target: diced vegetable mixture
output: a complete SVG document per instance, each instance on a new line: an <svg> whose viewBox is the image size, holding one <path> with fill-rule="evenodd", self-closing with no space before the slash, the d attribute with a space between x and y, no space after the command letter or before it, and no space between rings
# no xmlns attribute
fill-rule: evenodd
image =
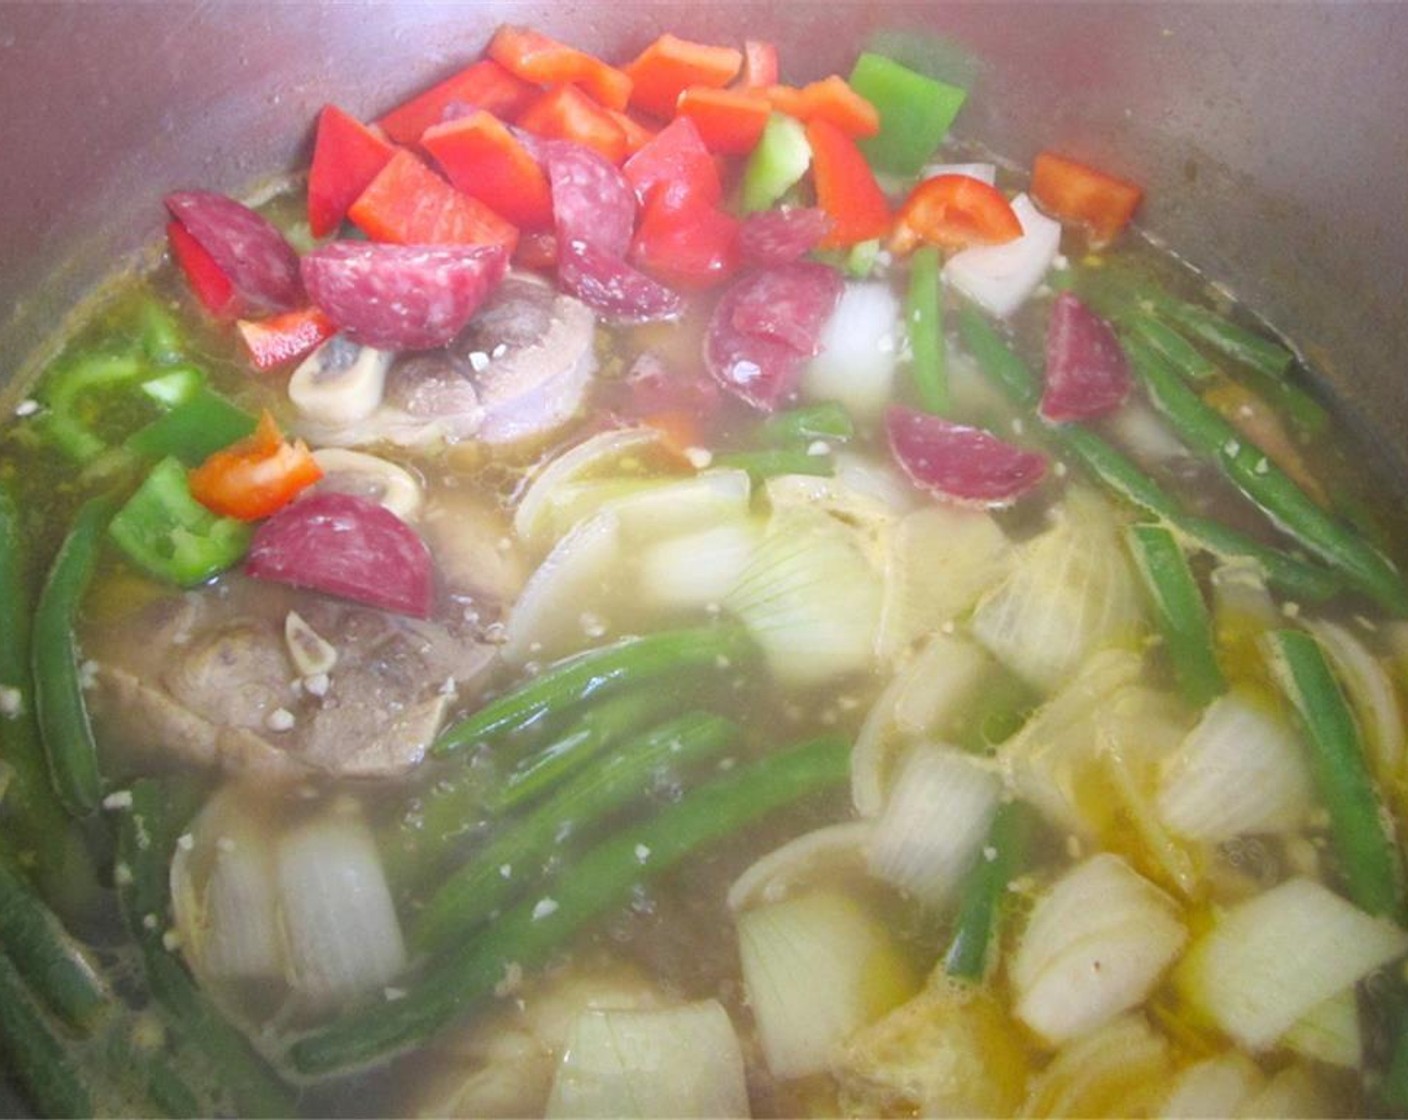
<svg viewBox="0 0 1408 1120"><path fill-rule="evenodd" d="M769 42L696 43L666 33L633 59L603 60L534 29L504 25L463 69L370 120L331 104L318 115L307 173L266 206L181 183L160 199L168 258L94 307L0 427L0 1056L33 1107L53 1115L1316 1115L1408 1112L1408 909L1400 838L1407 810L1408 589L1343 437L1292 348L1133 231L1141 186L1062 150L1011 165L951 136L968 91L881 54L860 53L851 73L801 83Z"/></svg>

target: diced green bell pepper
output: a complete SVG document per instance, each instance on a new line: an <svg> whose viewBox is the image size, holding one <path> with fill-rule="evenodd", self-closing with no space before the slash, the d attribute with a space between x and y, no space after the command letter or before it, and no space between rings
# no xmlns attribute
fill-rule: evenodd
<svg viewBox="0 0 1408 1120"><path fill-rule="evenodd" d="M211 454L252 433L256 426L256 418L202 384L183 402L130 436L124 446L142 457L156 458L175 456L189 466L198 465Z"/></svg>
<svg viewBox="0 0 1408 1120"><path fill-rule="evenodd" d="M214 514L190 495L185 464L173 456L161 460L112 520L108 532L133 563L155 577L184 586L196 586L238 562L247 551L253 529L243 522Z"/></svg>
<svg viewBox="0 0 1408 1120"><path fill-rule="evenodd" d="M745 167L742 183L742 208L745 213L769 209L803 178L810 166L811 150L802 124L793 118L780 113L772 113Z"/></svg>
<svg viewBox="0 0 1408 1120"><path fill-rule="evenodd" d="M875 169L905 175L918 173L945 137L966 98L966 90L916 72L886 57L864 52L858 57L849 79L851 87L874 106L880 116L880 130L875 136L863 139L858 143Z"/></svg>

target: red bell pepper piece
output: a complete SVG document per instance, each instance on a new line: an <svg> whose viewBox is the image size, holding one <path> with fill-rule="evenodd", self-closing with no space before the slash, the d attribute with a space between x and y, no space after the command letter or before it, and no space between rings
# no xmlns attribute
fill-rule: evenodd
<svg viewBox="0 0 1408 1120"><path fill-rule="evenodd" d="M633 83L627 74L580 50L567 46L536 31L511 25L502 25L491 40L487 52L491 58L522 79L546 86L575 84L588 93L601 105L611 109L624 110L630 98Z"/></svg>
<svg viewBox="0 0 1408 1120"><path fill-rule="evenodd" d="M487 112L478 109L472 115L430 127L422 134L421 145L435 158L453 186L465 194L480 201L522 230L544 230L552 226L552 200L548 180L536 158L517 140L503 123Z"/></svg>
<svg viewBox="0 0 1408 1120"><path fill-rule="evenodd" d="M883 236L890 228L889 205L865 158L851 138L829 121L819 118L806 123L806 133L812 152L812 170L818 206L832 219L832 229L820 243L823 248L844 247Z"/></svg>
<svg viewBox="0 0 1408 1120"><path fill-rule="evenodd" d="M313 157L308 176L308 219L313 236L321 238L333 233L341 224L348 208L395 154L395 148L381 135L334 105L328 104L319 113Z"/></svg>
<svg viewBox="0 0 1408 1120"><path fill-rule="evenodd" d="M517 228L479 201L457 191L407 149L400 150L347 211L349 218L373 240L405 244L446 244L503 245L511 254L517 242Z"/></svg>
<svg viewBox="0 0 1408 1120"><path fill-rule="evenodd" d="M853 90L845 80L836 74L809 84L800 91L800 109L803 120L825 119L853 138L869 137L877 134L880 126L879 113L871 103Z"/></svg>
<svg viewBox="0 0 1408 1120"><path fill-rule="evenodd" d="M491 59L485 58L396 107L381 118L378 124L390 139L401 145L415 145L426 129L445 120L448 109L457 104L483 109L509 122L537 95L537 90Z"/></svg>
<svg viewBox="0 0 1408 1120"><path fill-rule="evenodd" d="M1131 219L1142 197L1142 189L1137 184L1108 174L1050 151L1038 154L1034 163L1031 185L1031 197L1044 211L1060 220L1085 226L1090 232L1092 244L1098 248L1112 241Z"/></svg>
<svg viewBox="0 0 1408 1120"><path fill-rule="evenodd" d="M173 221L167 224L168 241L172 252L197 300L209 313L218 318L229 318L239 314L241 303L232 282L207 250L179 222Z"/></svg>
<svg viewBox="0 0 1408 1120"><path fill-rule="evenodd" d="M643 205L658 186L668 186L713 205L722 198L722 186L716 163L705 144L694 121L689 116L679 116L622 166L623 173L634 189L638 201Z"/></svg>
<svg viewBox="0 0 1408 1120"><path fill-rule="evenodd" d="M677 115L690 118L695 124L706 145L711 151L734 155L748 154L756 145L771 111L767 98L754 92L691 86L680 95L677 106Z"/></svg>
<svg viewBox="0 0 1408 1120"><path fill-rule="evenodd" d="M307 354L336 331L336 327L320 309L309 307L279 314L269 318L254 320L241 319L235 325L257 370L266 371Z"/></svg>
<svg viewBox="0 0 1408 1120"><path fill-rule="evenodd" d="M766 87L761 91L775 110L801 121L805 117L807 106L802 90L792 86L780 84L774 84Z"/></svg>
<svg viewBox="0 0 1408 1120"><path fill-rule="evenodd" d="M666 33L654 41L635 59L623 68L632 80L631 105L643 111L667 119L674 115L680 94L689 87L723 88L739 73L743 60L742 52L734 48L700 44Z"/></svg>
<svg viewBox="0 0 1408 1120"><path fill-rule="evenodd" d="M666 186L653 192L643 207L641 219L630 249L630 259L640 268L671 287L693 289L708 287L728 279L740 267L739 221L712 203L681 188Z"/></svg>
<svg viewBox="0 0 1408 1120"><path fill-rule="evenodd" d="M656 130L644 124L626 112L607 109L607 113L621 128L625 138L625 148L627 156L633 155L651 141L657 134Z"/></svg>
<svg viewBox="0 0 1408 1120"><path fill-rule="evenodd" d="M778 52L774 44L766 41L747 39L744 45L744 57L743 66L737 86L746 89L761 89L778 84L780 79L780 72Z"/></svg>
<svg viewBox="0 0 1408 1120"><path fill-rule="evenodd" d="M265 409L253 434L213 454L188 474L191 494L206 507L219 514L248 521L267 517L288 504L299 492L321 479L323 472L302 440L290 443L284 439L272 415Z"/></svg>
<svg viewBox="0 0 1408 1120"><path fill-rule="evenodd" d="M543 93L522 112L518 122L521 128L544 138L570 140L594 149L613 164L619 164L628 152L625 132L604 108L574 86L562 85Z"/></svg>
<svg viewBox="0 0 1408 1120"><path fill-rule="evenodd" d="M950 251L977 245L1004 243L1022 235L1022 225L1007 200L999 190L975 178L964 175L941 175L923 181L914 188L897 213L890 248L895 253L908 253L924 241Z"/></svg>

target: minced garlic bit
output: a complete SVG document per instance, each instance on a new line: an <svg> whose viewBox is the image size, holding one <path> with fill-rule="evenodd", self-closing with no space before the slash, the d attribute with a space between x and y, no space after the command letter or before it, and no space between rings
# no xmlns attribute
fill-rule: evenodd
<svg viewBox="0 0 1408 1120"><path fill-rule="evenodd" d="M512 878L512 865L509 863L505 863L499 866L499 872L502 878L506 880Z"/></svg>
<svg viewBox="0 0 1408 1120"><path fill-rule="evenodd" d="M558 910L558 903L554 900L550 898L543 898L536 903L531 914L532 921L537 921L549 917Z"/></svg>
<svg viewBox="0 0 1408 1120"><path fill-rule="evenodd" d="M130 790L123 790L113 792L105 797L102 802L103 808L109 810L126 810L131 808L133 803L133 797Z"/></svg>
<svg viewBox="0 0 1408 1120"><path fill-rule="evenodd" d="M407 994L406 989L390 986L383 988L383 994L386 1001L393 1002L404 998Z"/></svg>
<svg viewBox="0 0 1408 1120"><path fill-rule="evenodd" d="M471 366L475 372L484 372L488 367L490 363L490 359L488 354L481 351L473 351L467 356Z"/></svg>
<svg viewBox="0 0 1408 1120"><path fill-rule="evenodd" d="M277 732L288 731L294 727L295 721L294 715L285 708L280 707L271 712L265 721L268 729Z"/></svg>
<svg viewBox="0 0 1408 1120"><path fill-rule="evenodd" d="M1270 464L1266 458L1262 457L1257 462L1253 468L1256 474L1260 475L1264 475L1268 473L1270 468Z"/></svg>
<svg viewBox="0 0 1408 1120"><path fill-rule="evenodd" d="M119 862L114 865L114 883L119 887L124 887L129 886L135 881L131 867L125 862Z"/></svg>
<svg viewBox="0 0 1408 1120"><path fill-rule="evenodd" d="M1301 607L1299 603L1292 601L1283 602L1281 609L1284 616L1293 619L1298 618L1301 612Z"/></svg>
<svg viewBox="0 0 1408 1120"><path fill-rule="evenodd" d="M503 978L495 985L494 992L496 997L503 998L513 994L521 988L524 980L524 970L519 962L510 962L505 966Z"/></svg>
<svg viewBox="0 0 1408 1120"><path fill-rule="evenodd" d="M642 843L638 843L633 850L638 863L645 864L651 853L651 849L646 845Z"/></svg>
<svg viewBox="0 0 1408 1120"><path fill-rule="evenodd" d="M606 621L602 616L594 612L586 611L579 616L579 624L584 635L590 638L598 638L603 636L607 631Z"/></svg>
<svg viewBox="0 0 1408 1120"><path fill-rule="evenodd" d="M304 688L310 695L321 698L327 694L330 686L330 679L327 673L315 673L305 679L302 683Z"/></svg>
<svg viewBox="0 0 1408 1120"><path fill-rule="evenodd" d="M713 453L706 448L696 447L689 447L684 450L684 457L695 470L702 470L710 466L713 460Z"/></svg>
<svg viewBox="0 0 1408 1120"><path fill-rule="evenodd" d="M1241 445L1237 440L1229 439L1222 447L1223 452L1230 457L1234 457L1238 455L1241 449Z"/></svg>
<svg viewBox="0 0 1408 1120"><path fill-rule="evenodd" d="M830 454L832 450L831 446L825 441L818 439L809 444L806 450L807 455L813 457L822 457Z"/></svg>
<svg viewBox="0 0 1408 1120"><path fill-rule="evenodd" d="M188 852L194 849L195 843L195 837L189 832L181 834L178 838L177 843L178 848Z"/></svg>
<svg viewBox="0 0 1408 1120"><path fill-rule="evenodd" d="M33 415L39 411L41 406L38 401L31 398L27 398L20 401L15 408L14 413L16 417L23 418Z"/></svg>
<svg viewBox="0 0 1408 1120"><path fill-rule="evenodd" d="M0 716L12 719L17 718L23 714L23 694L19 688L11 686L0 686Z"/></svg>
<svg viewBox="0 0 1408 1120"><path fill-rule="evenodd" d="M507 343L500 342L493 347L490 353L490 357L494 359L499 359L506 355L508 350Z"/></svg>
<svg viewBox="0 0 1408 1120"><path fill-rule="evenodd" d="M182 940L179 933L174 929L168 929L162 933L162 943L164 948L169 952L174 952L180 948L182 944Z"/></svg>

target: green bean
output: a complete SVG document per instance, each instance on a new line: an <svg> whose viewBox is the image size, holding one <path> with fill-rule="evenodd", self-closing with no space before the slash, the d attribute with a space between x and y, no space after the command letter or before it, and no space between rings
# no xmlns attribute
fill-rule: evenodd
<svg viewBox="0 0 1408 1120"><path fill-rule="evenodd" d="M1330 822L1331 841L1350 900L1365 911L1403 921L1406 916L1404 872L1384 807L1369 771L1358 726L1321 646L1313 635L1301 630L1278 630L1262 639L1273 677L1295 709L1304 728L1311 773Z"/></svg>
<svg viewBox="0 0 1408 1120"><path fill-rule="evenodd" d="M926 245L915 251L912 257L905 312L911 355L911 375L919 404L927 412L946 415L950 409L951 399L948 382L944 339L942 294L939 279L939 255L936 247Z"/></svg>
<svg viewBox="0 0 1408 1120"><path fill-rule="evenodd" d="M549 713L564 713L584 700L689 667L733 663L744 657L751 648L742 629L730 625L663 632L630 638L562 660L523 685L493 701L443 732L431 747L432 753L443 757L502 732L524 727L542 719Z"/></svg>
<svg viewBox="0 0 1408 1120"><path fill-rule="evenodd" d="M1281 345L1233 323L1218 314L1160 293L1151 293L1145 296L1159 316L1176 324L1228 357L1266 375L1279 378L1284 375L1295 357Z"/></svg>
<svg viewBox="0 0 1408 1120"><path fill-rule="evenodd" d="M118 837L118 895L129 932L140 947L148 989L186 1041L203 1055L232 1095L242 1113L261 1116L288 1116L294 1112L294 1096L239 1030L226 1021L206 1000L182 965L172 955L163 940L169 917L169 864L184 816L181 799L160 783L145 778L131 786L132 806L121 818Z"/></svg>
<svg viewBox="0 0 1408 1120"><path fill-rule="evenodd" d="M1245 496L1265 512L1281 530L1345 576L1351 584L1397 615L1408 615L1408 588L1391 562L1364 540L1328 515L1276 465L1184 384L1156 353L1134 337L1124 340L1132 363L1150 393L1151 400L1191 448L1210 457Z"/></svg>
<svg viewBox="0 0 1408 1120"><path fill-rule="evenodd" d="M55 1014L77 1029L89 1028L100 1013L112 1005L112 994L82 949L66 932L57 918L41 900L33 894L6 857L0 852L0 943L33 992Z"/></svg>
<svg viewBox="0 0 1408 1120"><path fill-rule="evenodd" d="M944 959L944 970L951 977L976 982L983 980L994 957L998 921L1009 883L1026 861L1031 814L1022 801L1008 801L999 806L989 827L989 833L979 858L967 875L962 886L954 931Z"/></svg>
<svg viewBox="0 0 1408 1120"><path fill-rule="evenodd" d="M1149 314L1137 313L1122 320L1121 325L1134 336L1138 337L1159 353L1183 376L1194 381L1204 381L1219 375L1218 367L1175 329Z"/></svg>
<svg viewBox="0 0 1408 1120"><path fill-rule="evenodd" d="M95 811L101 799L103 784L82 686L74 630L79 607L96 564L99 549L114 506L105 498L90 499L80 510L71 531L60 548L40 596L33 627L32 658L36 714L54 791L69 813L80 817Z"/></svg>
<svg viewBox="0 0 1408 1120"><path fill-rule="evenodd" d="M319 1074L380 1059L424 1039L491 994L511 964L530 969L543 964L573 934L599 915L623 904L642 881L667 872L702 847L734 833L783 806L847 781L849 745L829 737L770 754L757 762L738 767L595 847L553 882L550 897L526 901L505 913L477 937L464 940L438 967L426 972L403 998L357 1011L297 1041L289 1052L294 1067L306 1074Z"/></svg>
<svg viewBox="0 0 1408 1120"><path fill-rule="evenodd" d="M29 1103L40 1114L56 1117L81 1117L94 1115L94 1102L86 1074L66 1044L50 1025L33 1002L15 965L6 952L0 950L0 1052L4 1055L8 1069L25 1092Z"/></svg>
<svg viewBox="0 0 1408 1120"><path fill-rule="evenodd" d="M583 831L642 796L665 768L685 767L719 752L737 740L738 728L732 722L708 713L693 712L667 722L630 742L603 764L581 774L523 817L504 825L497 836L472 856L437 892L421 913L414 936L421 947L435 952L467 934L499 906L535 884L534 869L541 866L557 846L564 829Z"/></svg>
<svg viewBox="0 0 1408 1120"><path fill-rule="evenodd" d="M835 467L832 457L827 454L815 455L804 449L777 449L773 450L728 452L714 457L713 465L717 467L745 470L755 481L783 475L802 475L829 477L834 474Z"/></svg>
<svg viewBox="0 0 1408 1120"><path fill-rule="evenodd" d="M116 1080L130 1085L148 1106L144 1109L148 1114L172 1117L197 1117L209 1112L182 1073L177 1070L172 1057L160 1046L134 1037L143 1019L139 1014L110 1035L104 1057ZM155 1023L149 1029L161 1030Z"/></svg>
<svg viewBox="0 0 1408 1120"><path fill-rule="evenodd" d="M1180 691L1191 706L1201 709L1226 690L1226 682L1217 660L1211 623L1206 604L1181 547L1173 533L1161 525L1141 524L1129 527L1126 537L1132 555L1145 583Z"/></svg>
<svg viewBox="0 0 1408 1120"><path fill-rule="evenodd" d="M1244 557L1254 561L1280 590L1305 600L1320 601L1332 597L1342 588L1338 577L1323 568L1257 542L1217 522L1189 514L1167 492L1118 449L1093 432L1076 424L1047 427L1049 436L1075 458L1107 489L1135 506L1163 520L1209 551L1224 557ZM960 327L964 340L983 372L1017 405L1034 410L1041 396L1040 386L1022 360L1006 346L990 325L969 307L960 313Z"/></svg>
<svg viewBox="0 0 1408 1120"><path fill-rule="evenodd" d="M842 442L852 439L855 433L854 423L846 408L837 401L825 401L788 410L770 417L762 426L762 435L767 442L783 446L808 443L817 439L827 439Z"/></svg>

